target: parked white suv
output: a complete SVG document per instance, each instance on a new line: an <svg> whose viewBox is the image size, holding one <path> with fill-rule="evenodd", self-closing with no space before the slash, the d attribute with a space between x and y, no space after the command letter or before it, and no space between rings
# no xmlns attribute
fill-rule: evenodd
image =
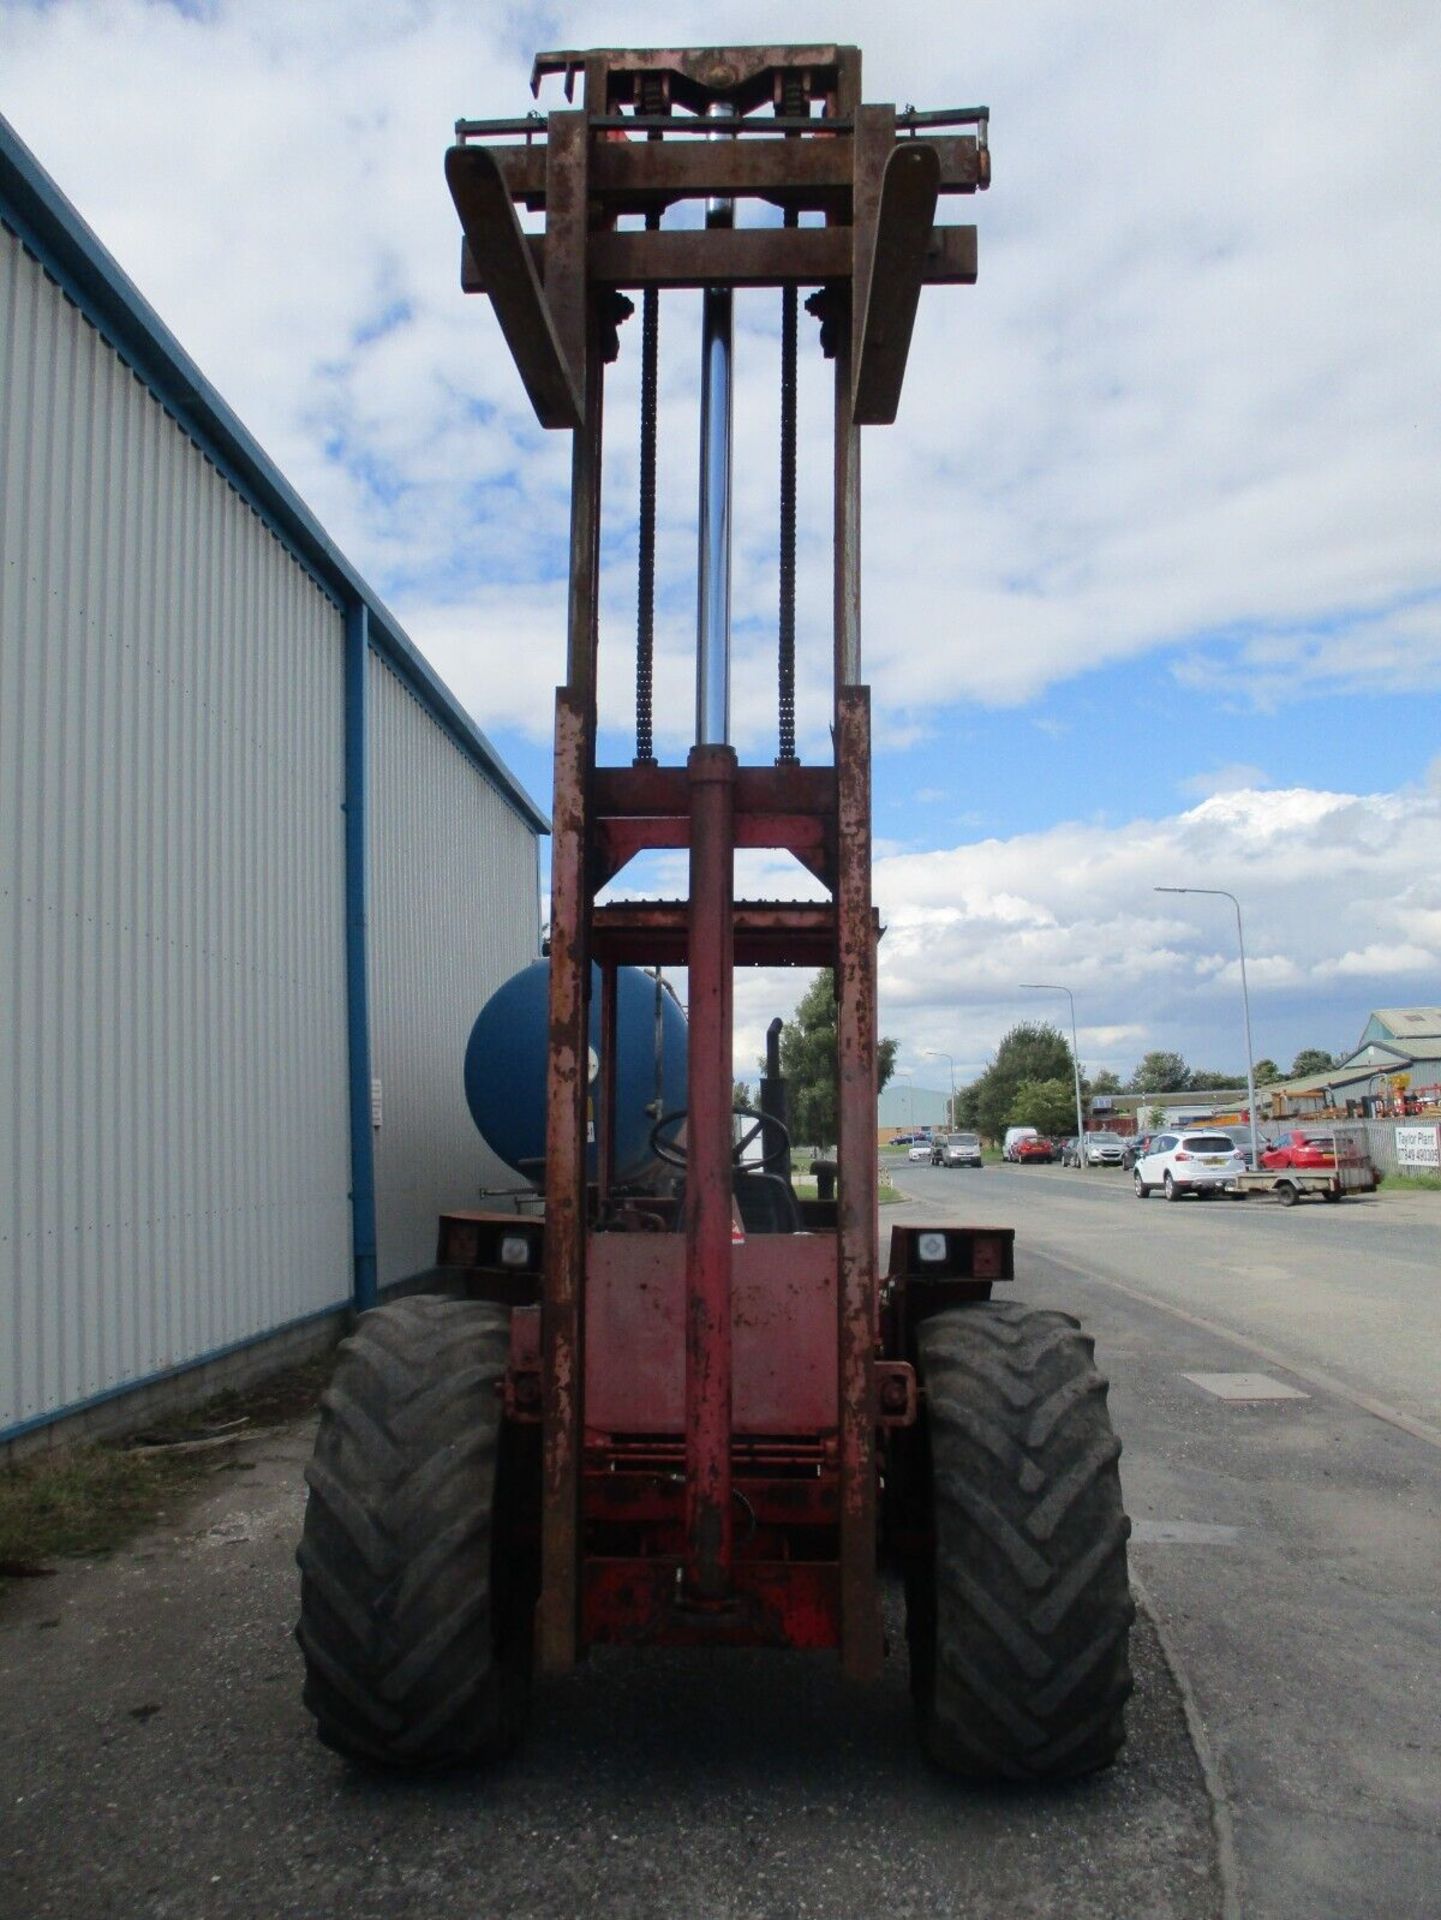
<svg viewBox="0 0 1441 1920"><path fill-rule="evenodd" d="M1144 1200L1159 1187L1168 1201L1178 1201L1188 1192L1205 1199L1221 1192L1246 1170L1245 1158L1231 1137L1216 1131L1167 1131L1154 1136L1148 1151L1136 1162L1133 1176L1136 1196Z"/></svg>

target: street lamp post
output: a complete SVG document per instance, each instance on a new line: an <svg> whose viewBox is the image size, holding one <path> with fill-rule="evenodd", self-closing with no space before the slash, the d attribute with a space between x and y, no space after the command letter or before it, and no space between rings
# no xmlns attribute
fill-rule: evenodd
<svg viewBox="0 0 1441 1920"><path fill-rule="evenodd" d="M1021 983L1023 990L1059 992L1066 994L1069 1001L1072 1033L1072 1055L1077 1127L1077 1146L1078 1164L1083 1171L1088 1169L1088 1162L1084 1144L1084 1130L1074 998L1073 991L1062 985L1050 983Z"/></svg>
<svg viewBox="0 0 1441 1920"><path fill-rule="evenodd" d="M950 1101L948 1109L948 1127L953 1130L957 1124L955 1107L956 1101L954 1066L954 1058L943 1049L927 1048L922 1050L927 1057L944 1057L948 1060L950 1083Z"/></svg>
<svg viewBox="0 0 1441 1920"><path fill-rule="evenodd" d="M1157 886L1156 891L1180 894L1200 894L1227 898L1232 904L1236 914L1245 1033L1248 1101L1253 1168L1260 1168L1256 1112L1252 1037L1241 908L1235 895L1226 890L1213 888Z"/></svg>

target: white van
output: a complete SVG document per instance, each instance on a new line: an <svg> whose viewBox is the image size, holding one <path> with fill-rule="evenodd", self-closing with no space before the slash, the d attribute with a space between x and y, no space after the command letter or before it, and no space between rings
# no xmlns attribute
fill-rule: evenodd
<svg viewBox="0 0 1441 1920"><path fill-rule="evenodd" d="M1015 1157L1015 1148L1021 1140L1038 1138L1038 1131L1035 1127L1020 1126L1007 1128L1003 1142L1003 1160L1012 1161Z"/></svg>

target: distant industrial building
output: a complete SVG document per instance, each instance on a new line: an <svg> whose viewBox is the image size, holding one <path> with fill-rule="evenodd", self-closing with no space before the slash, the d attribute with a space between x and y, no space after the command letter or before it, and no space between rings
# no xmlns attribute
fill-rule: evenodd
<svg viewBox="0 0 1441 1920"><path fill-rule="evenodd" d="M1441 1007L1379 1009L1371 1013L1353 1052L1333 1066L1306 1075L1268 1083L1257 1088L1258 1119L1267 1125L1329 1113L1402 1118L1415 1111L1441 1108ZM1245 1112L1247 1095L1244 1087L1187 1093L1145 1094L1124 1093L1089 1102L1092 1120L1103 1121L1109 1117L1121 1131L1182 1124L1200 1118Z"/></svg>
<svg viewBox="0 0 1441 1920"><path fill-rule="evenodd" d="M893 1137L895 1133L922 1127L937 1128L946 1126L950 1095L927 1087L913 1086L905 1076L896 1076L880 1091L877 1108L878 1136L883 1140Z"/></svg>
<svg viewBox="0 0 1441 1920"><path fill-rule="evenodd" d="M436 1212L507 1176L476 1135L463 1100L462 1057L472 1019L495 986L539 953L538 842L546 818L4 121L0 121L0 1146L0 1447L45 1433L59 1420L266 1344L271 1354L432 1261Z"/></svg>
<svg viewBox="0 0 1441 1920"><path fill-rule="evenodd" d="M1268 1089L1272 1112L1293 1114L1353 1108L1400 1116L1415 1108L1441 1106L1441 1007L1422 1007L1373 1010L1351 1055L1325 1071L1282 1082Z"/></svg>

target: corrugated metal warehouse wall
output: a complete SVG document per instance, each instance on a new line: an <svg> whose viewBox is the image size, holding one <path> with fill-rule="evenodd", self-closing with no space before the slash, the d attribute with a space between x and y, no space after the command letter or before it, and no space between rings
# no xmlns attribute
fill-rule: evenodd
<svg viewBox="0 0 1441 1920"><path fill-rule="evenodd" d="M0 234L0 391L5 459L0 606L0 950L6 954L7 1047L18 1096L14 1149L0 1158L0 1238L11 1270L0 1283L1 1429L153 1374L344 1299L349 1283L347 1076L342 904L342 616L11 234Z"/></svg>
<svg viewBox="0 0 1441 1920"><path fill-rule="evenodd" d="M468 762L444 747L436 722L383 660L371 654L369 676L372 798L370 987L373 1078L379 1082L381 1127L374 1138L380 1284L414 1273L434 1261L438 1188L457 1206L477 1206L477 1188L514 1183L514 1176L485 1146L471 1122L463 1087L464 1050L475 1016L493 988L539 953L539 898L536 837ZM536 905L528 920L516 907L527 898Z"/></svg>
<svg viewBox="0 0 1441 1920"><path fill-rule="evenodd" d="M487 993L538 950L536 835L546 824L487 743L1 120L0 124L0 1041L0 1441L343 1307L359 1295L373 1150L382 1282L430 1264L438 1208L467 1202L488 1172L462 1098L462 1054L470 1023ZM363 983L369 976L372 1067L385 1089L380 1134L353 1124L366 1061ZM364 730L373 785L367 792L346 749Z"/></svg>

